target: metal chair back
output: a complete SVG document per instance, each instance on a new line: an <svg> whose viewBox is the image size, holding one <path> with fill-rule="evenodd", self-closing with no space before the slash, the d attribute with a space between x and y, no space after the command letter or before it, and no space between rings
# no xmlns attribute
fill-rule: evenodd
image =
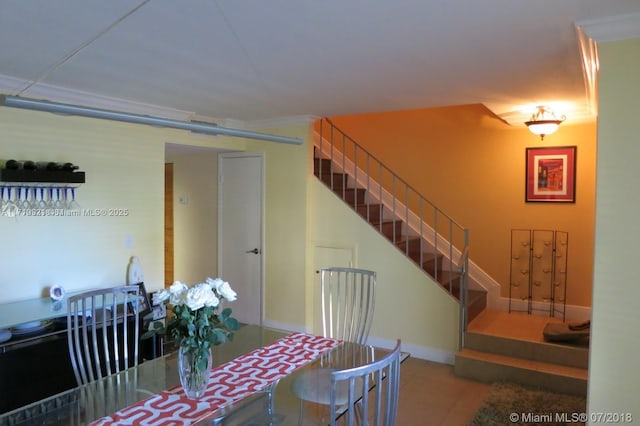
<svg viewBox="0 0 640 426"><path fill-rule="evenodd" d="M339 267L326 267L321 269L321 305L323 332L324 336L362 344L366 344L372 323L375 304L376 273L369 270Z"/></svg>
<svg viewBox="0 0 640 426"><path fill-rule="evenodd" d="M139 286L133 285L88 291L68 297L67 308L67 332L68 348L74 373L78 384L83 385L138 365L139 359L139 343L140 327L139 308L141 308Z"/></svg>
<svg viewBox="0 0 640 426"><path fill-rule="evenodd" d="M398 338L396 346L389 354L379 360L354 368L333 371L331 375L330 398L330 426L336 425L340 416L340 424L352 425L355 423L376 426L394 426L396 419L400 386L401 342ZM341 400L346 392L347 399L346 404Z"/></svg>

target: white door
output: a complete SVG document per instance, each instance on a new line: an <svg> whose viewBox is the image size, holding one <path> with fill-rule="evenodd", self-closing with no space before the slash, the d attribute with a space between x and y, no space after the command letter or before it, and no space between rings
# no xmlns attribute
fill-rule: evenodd
<svg viewBox="0 0 640 426"><path fill-rule="evenodd" d="M262 310L263 302L263 225L264 209L263 205L264 181L264 157L262 153L225 153L219 155L218 206L218 264L219 276L230 284L238 295L237 300L226 305L233 309L233 316L241 322L249 324L261 324L263 316Z"/></svg>

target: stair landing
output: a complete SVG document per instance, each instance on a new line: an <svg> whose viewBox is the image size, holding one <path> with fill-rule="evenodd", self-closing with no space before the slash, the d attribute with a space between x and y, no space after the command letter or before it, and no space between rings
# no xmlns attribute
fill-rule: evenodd
<svg viewBox="0 0 640 426"><path fill-rule="evenodd" d="M563 322L557 318L514 312L510 313L491 309L486 309L470 322L465 338L465 347L456 356L454 369L457 375L485 382L509 381L562 393L586 395L588 374L588 338L576 344L565 344L544 342L543 333L545 325L550 322Z"/></svg>

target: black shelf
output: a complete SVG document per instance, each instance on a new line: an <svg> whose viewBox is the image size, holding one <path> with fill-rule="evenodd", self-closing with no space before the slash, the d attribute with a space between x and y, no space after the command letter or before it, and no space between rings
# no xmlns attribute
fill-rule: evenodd
<svg viewBox="0 0 640 426"><path fill-rule="evenodd" d="M35 170L13 169L0 169L0 182L7 182L36 183L85 183L85 172L77 171L73 172L52 170Z"/></svg>

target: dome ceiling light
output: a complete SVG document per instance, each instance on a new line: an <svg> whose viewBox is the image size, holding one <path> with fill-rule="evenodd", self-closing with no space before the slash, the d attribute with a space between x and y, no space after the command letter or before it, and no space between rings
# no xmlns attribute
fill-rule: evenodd
<svg viewBox="0 0 640 426"><path fill-rule="evenodd" d="M563 115L559 117L549 108L544 106L538 106L536 112L531 116L530 120L525 122L527 126L532 133L540 136L541 140L543 140L545 136L554 133L562 122L567 118Z"/></svg>

